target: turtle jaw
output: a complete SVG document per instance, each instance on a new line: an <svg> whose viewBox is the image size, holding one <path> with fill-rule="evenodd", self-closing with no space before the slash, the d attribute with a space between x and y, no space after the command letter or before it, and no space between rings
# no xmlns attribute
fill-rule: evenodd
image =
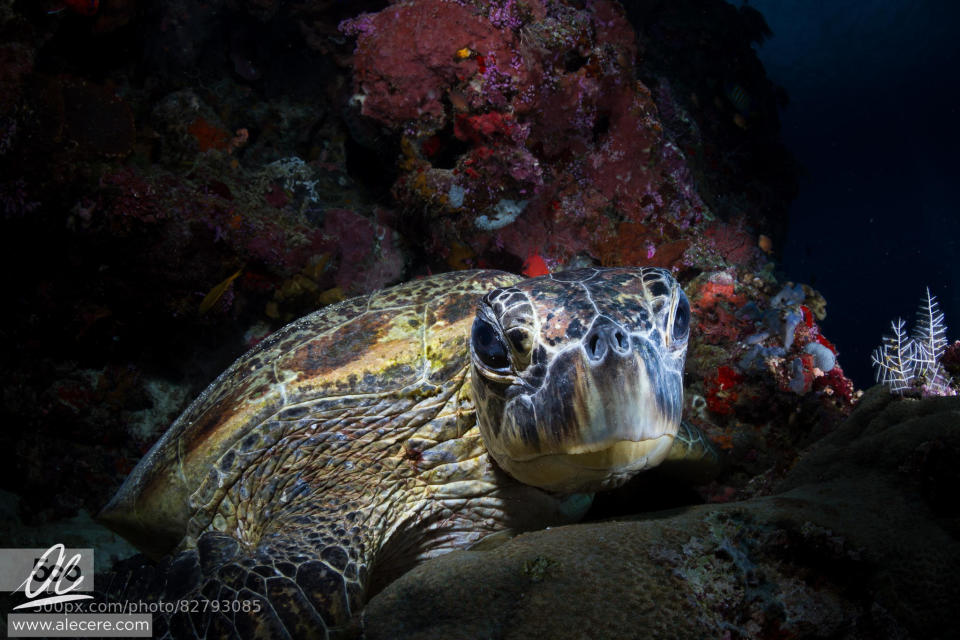
<svg viewBox="0 0 960 640"><path fill-rule="evenodd" d="M502 468L519 481L552 491L568 493L613 488L622 484L639 471L656 466L666 458L679 427L682 404L682 377L683 357L671 358L647 339L633 335L628 349L608 349L599 357L582 347L573 348L557 355L551 363L542 385L534 390L517 383L502 390L504 403L490 402L491 389L483 389L478 408L481 431L490 454ZM475 370L473 374L474 388L487 386L482 374Z"/></svg>
<svg viewBox="0 0 960 640"><path fill-rule="evenodd" d="M617 441L607 448L591 452L548 454L525 460L505 460L501 466L517 479L545 490L561 493L591 492L615 488L623 484L637 473L660 464L666 457L673 444L674 436L670 433L658 437L637 442L626 440Z"/></svg>

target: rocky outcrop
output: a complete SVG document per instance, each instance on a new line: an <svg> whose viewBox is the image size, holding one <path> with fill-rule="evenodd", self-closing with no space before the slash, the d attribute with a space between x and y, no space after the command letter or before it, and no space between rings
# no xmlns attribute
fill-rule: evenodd
<svg viewBox="0 0 960 640"><path fill-rule="evenodd" d="M457 552L435 559L406 574L371 600L361 620L367 638L941 638L956 637L951 618L960 599L960 511L952 497L960 479L960 398L900 399L877 387L866 394L847 422L807 451L771 494L736 503L698 506L646 515L635 520L584 524L524 534L493 550Z"/></svg>

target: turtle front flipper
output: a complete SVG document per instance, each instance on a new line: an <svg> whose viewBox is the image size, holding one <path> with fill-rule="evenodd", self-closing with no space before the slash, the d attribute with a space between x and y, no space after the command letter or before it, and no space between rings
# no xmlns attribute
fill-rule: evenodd
<svg viewBox="0 0 960 640"><path fill-rule="evenodd" d="M359 614L367 599L419 562L454 549L464 548L501 530L522 531L577 521L590 502L585 496L562 497L512 482L482 454L463 463L452 462L427 468L442 457L440 452L427 448L416 462L424 471L419 479L388 486L387 480L359 473L352 484L347 480L294 504L279 498L258 509L264 529L255 542L246 543L226 532L207 529L194 538L193 545L156 565L141 565L125 576L119 571L105 588L109 601L183 603L186 609L154 617L156 637L177 639L240 638L336 639L358 636ZM399 469L392 470L393 477L402 477Z"/></svg>
<svg viewBox="0 0 960 640"><path fill-rule="evenodd" d="M679 478L690 484L705 484L717 476L723 468L723 460L717 449L699 429L685 420L681 420L680 426L665 460L661 465L661 470L668 475Z"/></svg>
<svg viewBox="0 0 960 640"><path fill-rule="evenodd" d="M367 566L356 558L356 549L342 543L343 537L351 535L340 525L326 532L309 525L302 530L286 535L269 535L251 550L231 536L220 532L206 532L198 539L196 548L180 552L155 566L143 563L124 569L119 567L101 583L105 599L116 602L162 603L175 610L154 615L154 637L176 639L225 638L261 638L324 639L350 636L350 623L362 605Z"/></svg>

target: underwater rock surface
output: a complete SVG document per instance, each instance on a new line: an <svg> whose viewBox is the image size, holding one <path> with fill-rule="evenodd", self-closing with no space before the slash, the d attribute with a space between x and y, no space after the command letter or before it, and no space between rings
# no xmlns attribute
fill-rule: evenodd
<svg viewBox="0 0 960 640"><path fill-rule="evenodd" d="M960 512L949 498L960 480L960 398L901 400L877 387L868 392L848 420L806 452L792 471L767 495L736 503L705 505L650 514L629 521L589 523L524 534L493 550L455 552L420 565L373 598L362 616L367 638L576 638L672 637L676 638L955 638L946 627L960 599Z"/></svg>

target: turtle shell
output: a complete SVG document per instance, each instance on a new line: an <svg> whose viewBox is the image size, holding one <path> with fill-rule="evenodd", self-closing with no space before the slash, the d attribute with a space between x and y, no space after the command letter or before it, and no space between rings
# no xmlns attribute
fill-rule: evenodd
<svg viewBox="0 0 960 640"><path fill-rule="evenodd" d="M468 340L477 302L488 291L516 283L521 277L497 271L467 271L435 275L327 307L285 326L238 359L199 396L141 460L99 518L151 556L162 556L223 517L222 497L254 460L264 474L263 454L288 443L293 429L301 429L305 417L313 420L328 434L338 415L369 415L383 418L376 422L377 450L386 455L401 444L397 426L430 419L431 415L409 415L436 413L462 384L470 363ZM352 464L349 440L346 436L337 461Z"/></svg>

